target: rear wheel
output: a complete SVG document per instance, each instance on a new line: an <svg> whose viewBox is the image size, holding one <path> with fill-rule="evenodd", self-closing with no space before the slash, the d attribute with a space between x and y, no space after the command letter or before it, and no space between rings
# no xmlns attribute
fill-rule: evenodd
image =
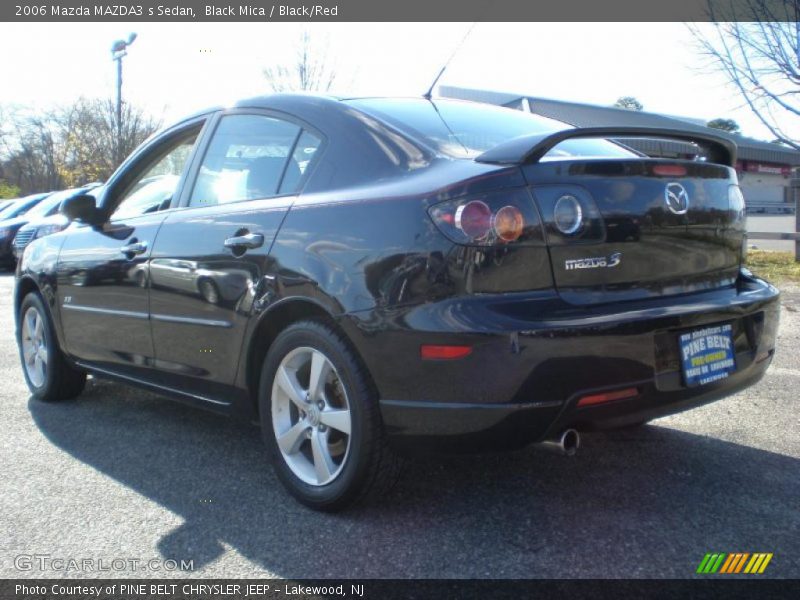
<svg viewBox="0 0 800 600"><path fill-rule="evenodd" d="M31 292L24 298L20 308L21 321L18 330L18 343L23 370L27 385L34 398L45 401L55 401L73 398L83 391L86 380L86 373L75 369L69 365L59 347L50 315L38 293Z"/></svg>
<svg viewBox="0 0 800 600"><path fill-rule="evenodd" d="M303 321L288 327L274 341L263 365L259 398L260 417L263 435L276 473L292 495L304 504L318 510L339 510L392 483L397 476L397 459L386 446L374 388L364 368L341 335L328 325L313 321Z"/></svg>

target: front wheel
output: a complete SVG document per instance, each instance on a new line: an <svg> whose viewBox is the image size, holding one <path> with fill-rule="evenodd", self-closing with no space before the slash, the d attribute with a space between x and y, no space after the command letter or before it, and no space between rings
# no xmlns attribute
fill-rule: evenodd
<svg viewBox="0 0 800 600"><path fill-rule="evenodd" d="M23 370L26 382L33 397L43 401L54 401L72 399L83 391L86 380L86 373L73 368L67 361L59 347L50 315L38 293L31 292L23 299L20 309L20 321L18 329L18 343Z"/></svg>
<svg viewBox="0 0 800 600"><path fill-rule="evenodd" d="M340 510L393 482L397 474L397 459L386 446L375 392L367 373L345 339L329 325L313 321L303 321L288 327L273 342L262 369L259 404L262 432L276 473L291 494L305 505L318 510Z"/></svg>

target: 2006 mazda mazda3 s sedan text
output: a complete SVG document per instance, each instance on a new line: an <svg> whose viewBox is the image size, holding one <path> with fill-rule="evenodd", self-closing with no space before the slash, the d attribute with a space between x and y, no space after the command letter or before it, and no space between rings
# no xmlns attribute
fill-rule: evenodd
<svg viewBox="0 0 800 600"><path fill-rule="evenodd" d="M513 448L540 441L574 451L580 429L629 426L715 400L751 385L764 374L774 352L780 292L744 269L744 202L734 171L736 146L711 135L662 130L619 128L578 129L513 109L443 99L347 99L274 94L188 117L145 142L100 189L65 200L62 211L74 222L65 231L34 241L25 251L17 271L15 303L22 369L34 398L55 402L81 393L87 373L145 387L189 403L260 422L275 471L292 495L317 509L340 509L381 486L395 470L397 449L471 450ZM651 159L626 148L625 138L676 138L697 145L698 160Z"/></svg>

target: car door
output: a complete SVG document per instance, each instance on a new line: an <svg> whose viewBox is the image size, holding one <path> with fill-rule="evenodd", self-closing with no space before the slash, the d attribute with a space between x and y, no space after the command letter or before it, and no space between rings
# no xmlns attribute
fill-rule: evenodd
<svg viewBox="0 0 800 600"><path fill-rule="evenodd" d="M204 121L200 119L170 131L155 140L129 160L102 191L97 203L110 218L101 226L74 223L61 249L58 265L58 299L66 348L71 355L98 368L138 377L152 368L154 355L149 317L148 262L154 241L173 201L177 204L177 196Z"/></svg>
<svg viewBox="0 0 800 600"><path fill-rule="evenodd" d="M156 362L163 385L177 387L204 398L223 402L234 381L244 334L253 303L262 288L263 278L270 273L269 248L297 192L313 166L313 158L321 144L322 137L301 123L263 111L227 111L217 118L202 157L193 168L191 187L187 186L182 197L182 208L168 215L157 238L150 261L151 285L150 303Z"/></svg>

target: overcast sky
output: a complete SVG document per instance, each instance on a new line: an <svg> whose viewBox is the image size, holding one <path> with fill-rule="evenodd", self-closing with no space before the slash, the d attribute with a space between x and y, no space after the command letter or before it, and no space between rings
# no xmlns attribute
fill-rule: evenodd
<svg viewBox="0 0 800 600"><path fill-rule="evenodd" d="M46 108L56 103L67 103L80 96L109 96L114 93L115 73L109 50L112 41L134 31L139 35L124 62L124 96L169 120L199 109L268 91L261 70L273 63L290 63L304 29L328 51L328 61L337 65L337 92L352 95L420 95L427 89L440 68L470 27L469 23L440 24L346 23L300 25L279 23L16 24L4 23L0 25L0 54L2 58L0 103ZM721 76L709 70L685 24L677 23L541 23L496 24L478 23L455 57L440 83L605 105L611 105L620 96L636 96L649 111L707 119L721 117L736 119L745 134L766 140L772 137L743 104Z"/></svg>

